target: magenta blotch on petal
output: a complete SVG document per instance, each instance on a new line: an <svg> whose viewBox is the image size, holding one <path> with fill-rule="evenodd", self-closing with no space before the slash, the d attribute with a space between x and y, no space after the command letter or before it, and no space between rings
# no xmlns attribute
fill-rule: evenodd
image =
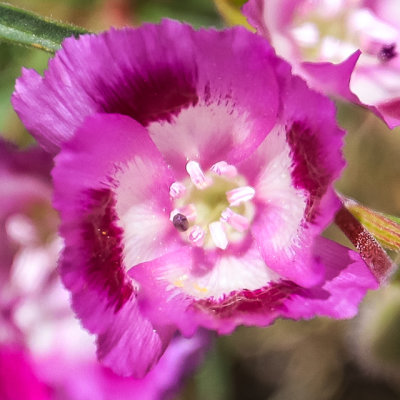
<svg viewBox="0 0 400 400"><path fill-rule="evenodd" d="M97 112L116 113L130 116L145 126L156 124L150 130L170 157L174 157L175 145L178 136L182 148L186 146L195 150L214 152L225 148L234 157L240 157L235 145L240 144L249 151L261 141L273 124L278 105L277 87L274 74L269 63L264 59L273 51L256 37L244 34L240 29L223 32L201 30L195 33L190 26L165 20L159 25L145 24L140 30L128 29L112 30L100 35L82 35L79 40L65 39L63 49L51 60L43 78L32 70L24 70L22 77L18 79L12 101L15 109L29 130L45 148L52 152L57 152L61 144L70 138L87 116ZM172 141L165 137L158 138L158 125L171 122L171 132L167 132L168 124L164 129L164 136L169 135ZM202 134L193 134L196 114L203 124L196 124L197 130L202 130ZM242 58L242 63L230 63L231 56ZM247 85L238 85L237 75L246 80ZM251 78L255 73L260 76L256 84ZM249 51L248 42L252 43L255 51ZM220 71L224 71L224 79L220 79ZM250 102L254 107L247 107Z"/></svg>
<svg viewBox="0 0 400 400"><path fill-rule="evenodd" d="M87 116L97 112L116 113L128 115L145 125L153 121L169 119L182 108L197 103L196 85L197 73L193 51L188 33L188 27L166 22L163 27L148 25L143 30L112 30L102 35L84 35L78 39L66 39L60 52L50 62L44 78L32 70L24 70L22 77L16 82L16 90L12 100L15 108L30 131L45 148L53 152L57 152L61 144L70 138ZM166 51L162 62L155 56L161 47ZM37 113L40 118L32 118L32 113ZM181 37L181 41L176 41L175 37ZM158 96L161 91L164 95Z"/></svg>
<svg viewBox="0 0 400 400"><path fill-rule="evenodd" d="M97 361L94 339L82 327L70 308L70 296L62 286L57 272L57 258L63 244L57 234L58 217L55 211L51 209L51 157L38 147L19 152L16 147L0 140L0 184L4 191L1 195L0 224L0 400L79 400L91 398L98 400L118 400L131 398L147 400L157 400L171 396L177 392L187 376L192 373L202 360L211 336L201 329L190 340L174 334L166 350L152 370L144 378L120 377ZM126 294L123 290L120 297L116 296L122 276L118 270L108 276L106 271L90 269L90 279L102 285L109 299L109 307L117 309L112 332L98 337L98 353L104 364L109 365L122 374L143 375L142 364L138 362L137 370L125 364L134 357L146 362L155 355L149 349L156 350L159 345L158 335L150 336L146 330L150 323L143 319L136 302L129 305L123 304ZM118 248L112 249L120 230L113 226L110 196L106 190L99 190L97 194L92 196L92 203L101 203L96 213L87 210L93 219L91 228L100 223L108 232L107 237L101 233L100 238L88 228L83 233L92 246L104 246L93 250L94 256L101 253L104 258L99 257L95 259L100 270L108 262L115 267L118 259ZM129 350L129 340L136 337L144 345L136 347L134 356L121 358L121 353ZM109 116L117 129L124 125ZM81 312L91 305L81 304L78 308ZM98 128L93 117L90 126L94 129ZM135 123L131 122L126 128L135 129Z"/></svg>
<svg viewBox="0 0 400 400"><path fill-rule="evenodd" d="M73 292L73 306L88 330L99 335L99 356L118 373L141 375L147 371L161 355L165 347L163 340L169 340L171 333L166 333L167 338L162 338L145 319L141 319L135 300L135 284L127 277L126 272L131 255L128 245L123 246L125 236L129 234L121 228L116 209L130 221L130 208L138 206L146 218L156 218L158 209L169 203L169 186L173 181L157 150L143 127L129 117L103 114L88 118L71 141L64 145L64 149L56 159L56 167L53 174L55 182L55 204L61 211L62 221L61 230L65 240L65 250L62 258L61 271L65 285ZM132 179L126 185L127 192L116 198L119 188L118 174L123 172ZM135 246L142 242L148 231L144 229L132 233ZM135 252L134 256L144 259L154 252L146 244L139 248L140 257ZM152 161L145 166L152 179L147 180L143 170L143 157ZM159 231L159 240L168 246L168 232ZM166 215L164 225L173 230ZM140 344L134 349L129 350L129 343ZM136 324L130 323L132 317L136 320ZM133 195L128 199L130 187ZM159 178L159 185L153 185ZM128 208L127 200L131 200Z"/></svg>

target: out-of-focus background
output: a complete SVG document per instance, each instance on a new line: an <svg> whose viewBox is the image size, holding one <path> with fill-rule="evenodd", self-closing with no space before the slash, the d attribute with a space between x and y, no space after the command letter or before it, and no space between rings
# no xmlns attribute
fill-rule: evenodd
<svg viewBox="0 0 400 400"><path fill-rule="evenodd" d="M369 294L363 303L358 317L350 321L338 321L323 319L299 322L281 320L267 328L240 328L231 336L218 338L204 365L200 367L196 375L189 379L176 399L183 400L256 400L260 399L283 400L389 400L400 399L400 284L395 276L393 282L380 290ZM357 107L338 103L338 119L342 127L348 130L345 149L348 165L337 187L343 193L374 209L400 216L400 130L390 131L373 115ZM11 0L10 3L48 17L82 26L91 31L100 31L113 26L138 25L145 21L156 22L165 17L175 18L199 26L221 27L225 25L212 0ZM22 66L44 71L49 57L43 52L0 43L0 133L23 148L33 142L11 107L10 100L15 80L19 75ZM339 240L344 240L334 228L327 233Z"/></svg>

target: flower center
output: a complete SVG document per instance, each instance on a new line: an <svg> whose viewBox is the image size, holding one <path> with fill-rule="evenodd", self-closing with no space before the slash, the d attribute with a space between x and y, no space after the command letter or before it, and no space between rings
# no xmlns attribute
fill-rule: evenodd
<svg viewBox="0 0 400 400"><path fill-rule="evenodd" d="M197 247L227 249L229 242L237 242L243 239L246 234L254 215L254 207L251 201L255 194L254 188L247 186L244 177L238 174L236 168L224 161L217 162L205 174L197 162L189 161L185 167L189 177L182 182L174 182L170 187L170 195L173 200L174 208L170 215L170 219L176 229L181 233L182 239Z"/></svg>
<svg viewBox="0 0 400 400"><path fill-rule="evenodd" d="M303 57L308 61L323 61L338 62L342 61L360 48L365 56L370 56L370 63L374 60L380 62L388 61L396 56L395 43L398 38L397 29L382 20L369 9L361 7L358 2L323 0L317 3L306 3L304 11L299 13L294 22L294 27L291 32L294 39L300 47Z"/></svg>

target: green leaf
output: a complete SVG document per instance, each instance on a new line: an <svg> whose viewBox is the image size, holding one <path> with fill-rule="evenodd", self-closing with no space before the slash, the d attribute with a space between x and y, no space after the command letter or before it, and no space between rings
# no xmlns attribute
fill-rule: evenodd
<svg viewBox="0 0 400 400"><path fill-rule="evenodd" d="M400 218L398 217L397 217L390 215L385 214L386 218L388 218L396 223L400 226Z"/></svg>
<svg viewBox="0 0 400 400"><path fill-rule="evenodd" d="M0 40L43 50L52 53L59 49L63 40L67 37L74 36L76 37L84 33L88 32L82 28L76 27L71 25L67 25L44 18L27 11L19 9L8 4L0 3Z"/></svg>
<svg viewBox="0 0 400 400"><path fill-rule="evenodd" d="M351 199L343 199L345 206L370 233L381 243L381 245L387 249L395 251L400 251L400 220L399 218L383 214L368 208L359 204L355 201Z"/></svg>
<svg viewBox="0 0 400 400"><path fill-rule="evenodd" d="M234 26L237 25L241 25L252 31L256 30L248 23L246 18L241 12L240 7L243 2L237 4L231 0L214 0L216 7L228 25Z"/></svg>

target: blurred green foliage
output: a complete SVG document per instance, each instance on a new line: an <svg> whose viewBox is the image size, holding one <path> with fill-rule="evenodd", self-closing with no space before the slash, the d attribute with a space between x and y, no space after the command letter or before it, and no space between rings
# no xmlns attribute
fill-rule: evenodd
<svg viewBox="0 0 400 400"><path fill-rule="evenodd" d="M0 133L9 140L21 145L32 143L33 139L29 136L20 122L12 108L10 100L14 88L15 80L20 74L21 67L33 68L41 72L45 69L49 57L50 56L42 51L23 48L24 47L10 45L5 43L0 43Z"/></svg>
<svg viewBox="0 0 400 400"><path fill-rule="evenodd" d="M152 22L159 22L161 18L167 17L187 22L196 27L207 26L211 26L222 27L222 23L221 19L218 15L214 6L212 0L155 0L151 1L145 0L136 0L137 12L139 15L141 20Z"/></svg>

